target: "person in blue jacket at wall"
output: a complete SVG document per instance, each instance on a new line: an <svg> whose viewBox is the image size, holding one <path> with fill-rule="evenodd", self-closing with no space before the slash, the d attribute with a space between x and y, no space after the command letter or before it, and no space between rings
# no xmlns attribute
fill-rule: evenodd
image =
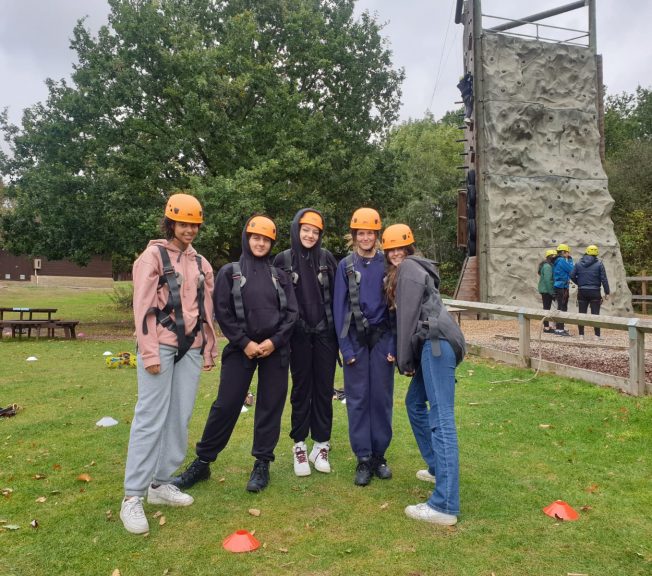
<svg viewBox="0 0 652 576"><path fill-rule="evenodd" d="M333 307L335 326L344 363L343 369L350 443L357 460L354 483L359 486L367 486L374 475L381 479L390 479L392 474L385 457L392 435L392 422L395 346L384 290L385 264L379 241L381 220L377 211L370 208L360 208L353 213L350 224L353 251L339 263L336 275Z"/></svg>
<svg viewBox="0 0 652 576"><path fill-rule="evenodd" d="M578 309L580 313L586 313L590 305L591 314L599 315L602 301L601 288L603 288L605 294L604 299L608 300L610 292L606 271L603 262L598 259L599 250L596 245L591 245L587 247L586 252L572 270L570 278L578 287ZM595 338L599 340L601 336L600 327L594 327ZM584 337L584 326L579 324L579 333L582 338Z"/></svg>
<svg viewBox="0 0 652 576"><path fill-rule="evenodd" d="M566 312L568 308L570 276L573 270L574 264L573 260L570 254L570 249L568 245L564 244L559 244L557 248L557 257L554 262L553 269L555 296L557 304L558 310ZM556 322L555 334L563 336L570 336L569 331L564 329L564 322Z"/></svg>
<svg viewBox="0 0 652 576"><path fill-rule="evenodd" d="M333 413L333 389L338 353L338 346L332 312L333 291L337 262L332 254L321 246L324 224L322 214L313 208L304 208L297 212L291 224L291 247L276 256L273 264L287 273L292 280L299 309L299 313L290 342L290 369L292 376L292 388L290 397L292 409L290 437L294 440L293 453L294 472L298 476L307 476L311 473L310 462L318 472L330 473L329 455ZM306 441L310 435L314 443L309 454Z"/></svg>

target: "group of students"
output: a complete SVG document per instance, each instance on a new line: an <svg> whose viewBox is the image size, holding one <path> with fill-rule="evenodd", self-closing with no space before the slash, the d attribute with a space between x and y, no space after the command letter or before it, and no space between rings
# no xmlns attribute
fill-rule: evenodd
<svg viewBox="0 0 652 576"><path fill-rule="evenodd" d="M191 247L204 218L199 200L187 194L173 194L168 201L162 226L166 239L152 240L133 266L134 310L138 350L138 399L131 428L120 517L129 533L146 533L149 529L142 502L174 506L190 506L194 497L182 491L211 476L210 466L230 440L255 371L259 370L252 454L256 458L246 489L258 493L269 484L269 470L280 435L281 418L288 390L288 368L292 375L291 432L295 475L308 476L311 462L317 472L331 472L329 457L333 413L332 396L336 365L341 351L351 448L357 459L354 484L365 487L374 476L386 480L393 476L385 456L392 437L394 370L412 377L406 397L408 415L420 453L429 467L416 473L419 479L436 483L428 502L405 507L410 518L446 525L456 524L459 511L459 458L454 413L455 369L465 355L465 341L460 329L441 302L436 264L415 254L413 232L404 224L389 226L381 236L382 223L377 210L362 207L354 212L350 225L352 252L339 263L321 244L325 224L319 210L304 208L295 215L290 230L291 248L277 255L272 263L270 255L278 234L273 220L257 214L247 220L242 235L242 253L238 261L221 267L215 279L210 264ZM193 460L179 476L173 475L185 458L190 422L201 371L213 369L217 352L213 318L228 341L222 352L220 383ZM314 442L310 451L306 443L309 437Z"/></svg>
<svg viewBox="0 0 652 576"><path fill-rule="evenodd" d="M610 290L605 268L603 262L598 259L599 249L596 245L589 245L582 257L576 264L572 259L569 246L561 243L556 249L550 249L546 251L544 260L539 264L538 271L539 276L538 291L541 295L544 310L550 310L554 300L559 311L567 311L568 307L570 282L578 286L577 302L579 313L586 313L590 307L591 314L599 315L601 304L603 299L601 290L604 289L604 301L609 299ZM544 332L551 333L562 336L570 336L570 332L564 328L564 322L556 322L553 329L547 320L544 320ZM596 340L601 338L600 327L594 327ZM579 335L584 338L584 325L578 325Z"/></svg>

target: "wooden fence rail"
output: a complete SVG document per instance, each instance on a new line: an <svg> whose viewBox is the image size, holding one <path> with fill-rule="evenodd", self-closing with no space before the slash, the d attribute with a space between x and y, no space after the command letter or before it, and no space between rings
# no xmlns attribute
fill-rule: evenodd
<svg viewBox="0 0 652 576"><path fill-rule="evenodd" d="M641 282L641 295L633 294L632 297L632 304L641 303L642 314L647 314L647 310L648 302L652 301L652 295L649 295L647 290L648 282L652 282L652 276L646 276L646 271L642 270L640 276L626 277L627 282Z"/></svg>
<svg viewBox="0 0 652 576"><path fill-rule="evenodd" d="M540 365L544 370L579 378L598 384L615 387L635 396L640 396L646 394L645 369L645 334L652 333L652 320L633 317L599 316L594 315L543 310L512 306L444 299L445 306L471 311L480 314L488 314L519 318L519 352L515 359L517 364L523 367L532 367L532 361L530 347L530 321L546 319L571 324L627 331L629 338L629 378L610 376L578 368L574 368L547 361L541 361ZM513 364L513 354L505 353L492 356Z"/></svg>

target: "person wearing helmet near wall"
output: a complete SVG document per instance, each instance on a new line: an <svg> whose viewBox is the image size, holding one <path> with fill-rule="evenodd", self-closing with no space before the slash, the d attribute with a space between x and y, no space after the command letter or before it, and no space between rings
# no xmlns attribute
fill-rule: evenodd
<svg viewBox="0 0 652 576"><path fill-rule="evenodd" d="M570 275L574 265L569 246L565 244L560 244L557 248L557 256L553 265L553 283L558 310L566 312L568 308ZM563 322L556 322L555 334L563 336L570 336L569 330L565 330Z"/></svg>
<svg viewBox="0 0 652 576"><path fill-rule="evenodd" d="M150 529L141 503L145 494L149 503L159 505L190 506L194 499L170 483L172 474L184 460L187 448L188 428L202 368L208 372L215 365L216 337L212 323L213 313L212 293L214 282L212 266L194 250L192 244L203 221L202 207L194 197L186 194L174 194L169 198L162 224L165 239L151 241L133 265L133 305L138 350L137 359L138 398L131 426L124 484L125 496L121 505L120 516L126 529L133 533L146 533Z"/></svg>
<svg viewBox="0 0 652 576"><path fill-rule="evenodd" d="M395 224L384 230L382 243L388 264L386 291L389 306L396 312L397 342L397 361L399 372L412 377L405 399L406 409L419 450L429 468L417 471L417 478L435 483L435 488L427 502L405 507L405 513L409 518L442 525L456 524L459 511L459 453L454 413L455 369L465 356L465 341L461 329L443 305L439 292L439 277L435 262L415 255L413 233L406 224Z"/></svg>
<svg viewBox="0 0 652 576"><path fill-rule="evenodd" d="M242 234L242 253L239 261L224 266L218 271L213 298L216 320L228 342L222 351L220 381L216 399L211 406L202 437L196 446L196 458L174 482L179 488L189 488L197 482L210 478L210 465L227 444L239 417L255 371L258 369L257 397L254 420L254 432L252 454L256 460L246 488L250 492L260 492L269 484L269 463L274 460L274 451L280 435L281 419L287 394L290 338L298 312L291 280L283 271L271 266L269 255L277 236L276 227L272 220L264 216L253 216L247 221Z"/></svg>
<svg viewBox="0 0 652 576"><path fill-rule="evenodd" d="M309 208L298 210L291 224L291 247L276 256L274 265L289 274L293 282L299 310L299 314L290 343L290 368L292 376L292 388L290 398L292 407L290 436L294 442L293 451L294 471L297 476L306 476L311 474L310 463L320 472L327 473L331 471L329 455L333 413L332 396L338 350L332 311L334 280L337 262L331 253L320 247L325 224L322 215L316 209ZM315 443L309 454L305 440L310 436Z"/></svg>
<svg viewBox="0 0 652 576"><path fill-rule="evenodd" d="M553 280L553 265L557 255L557 250L550 249L545 252L545 259L539 264L538 271L539 278L538 287L538 291L541 295L543 307L544 310L550 310L555 296L555 292ZM549 333L553 333L554 329L549 326L548 320L544 320L544 332Z"/></svg>
<svg viewBox="0 0 652 576"><path fill-rule="evenodd" d="M610 290L606 272L603 262L598 259L599 251L597 245L589 245L585 253L572 270L570 278L578 287L578 311L585 314L590 306L591 315L599 315L602 301L601 288L604 288L604 299L609 300ZM600 327L594 327L594 330L596 339L600 339L601 335ZM579 324L579 333L582 338L584 337L584 326Z"/></svg>
<svg viewBox="0 0 652 576"><path fill-rule="evenodd" d="M373 475L381 479L391 479L391 471L384 456L392 437L392 413L393 401L395 342L391 329L389 313L383 289L385 272L384 260L379 243L381 220L377 211L370 208L360 208L353 213L350 225L353 251L340 262L336 273L333 310L336 330L343 359L344 384L349 427L350 446L358 459L354 482L358 486L368 485Z"/></svg>

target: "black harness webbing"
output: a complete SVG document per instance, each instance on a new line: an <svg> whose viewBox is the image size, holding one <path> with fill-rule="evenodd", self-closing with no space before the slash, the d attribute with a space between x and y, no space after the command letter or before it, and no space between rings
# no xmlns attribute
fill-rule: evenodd
<svg viewBox="0 0 652 576"><path fill-rule="evenodd" d="M238 322L242 329L246 330L246 318L242 294L242 288L246 282L246 277L243 276L239 262L232 262L232 286L231 293L233 298L236 316ZM287 298L284 290L278 278L278 270L274 267L270 265L270 271L272 276L272 280L278 296L280 316L283 318L287 309Z"/></svg>
<svg viewBox="0 0 652 576"><path fill-rule="evenodd" d="M167 251L165 247L158 245L163 267L163 273L159 278L157 290L167 283L168 289L168 300L163 309L152 307L147 310L143 319L143 333L148 335L147 317L150 313L155 315L157 324L161 324L165 328L176 333L177 337L177 353L174 360L175 364L182 358L192 346L197 334L200 330L203 338L201 352L203 354L205 343L205 337L203 323L207 321L205 317L204 294L205 277L202 268L200 255L195 256L199 270L199 278L197 290L199 317L191 333L187 336L181 301L180 287L175 269L172 265Z"/></svg>
<svg viewBox="0 0 652 576"><path fill-rule="evenodd" d="M326 257L326 252L320 248L320 254L319 271L317 277L322 289L322 296L326 321L326 326L322 326L323 321L318 324L315 328L310 328L299 318L297 323L305 333L320 333L324 331L334 331L334 323L332 311L329 273L329 269ZM298 273L293 270L292 263L292 249L286 249L281 253L282 259L282 269L289 275L292 280L293 284L297 284L299 277Z"/></svg>
<svg viewBox="0 0 652 576"><path fill-rule="evenodd" d="M340 338L345 338L348 333L352 316L355 323L355 327L359 338L365 339L369 325L367 320L363 314L360 307L360 296L359 291L360 273L354 269L353 254L350 254L345 257L345 271L348 281L349 299L350 309L346 317L340 334Z"/></svg>

